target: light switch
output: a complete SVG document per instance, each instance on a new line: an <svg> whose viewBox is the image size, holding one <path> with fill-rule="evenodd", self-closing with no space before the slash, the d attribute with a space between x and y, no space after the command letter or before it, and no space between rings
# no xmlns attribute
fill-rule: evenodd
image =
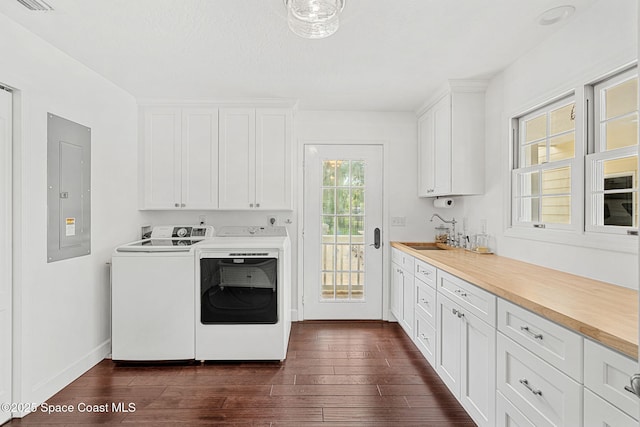
<svg viewBox="0 0 640 427"><path fill-rule="evenodd" d="M391 217L391 226L399 226L403 227L406 226L406 217L402 216L394 216L396 217Z"/></svg>

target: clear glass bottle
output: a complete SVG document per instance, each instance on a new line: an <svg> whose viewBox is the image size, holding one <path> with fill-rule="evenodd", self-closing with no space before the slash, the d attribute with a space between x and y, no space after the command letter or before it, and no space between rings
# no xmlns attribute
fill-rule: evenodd
<svg viewBox="0 0 640 427"><path fill-rule="evenodd" d="M491 238L487 231L487 224L486 219L481 219L481 232L476 236L475 243L475 252L482 253L492 253L491 246Z"/></svg>

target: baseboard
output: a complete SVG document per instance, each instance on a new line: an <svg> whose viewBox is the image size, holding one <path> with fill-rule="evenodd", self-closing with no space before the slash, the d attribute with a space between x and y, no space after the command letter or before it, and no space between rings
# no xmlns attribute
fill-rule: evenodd
<svg viewBox="0 0 640 427"><path fill-rule="evenodd" d="M299 321L298 314L298 310L296 309L292 309L291 312L291 321L293 322L295 322Z"/></svg>
<svg viewBox="0 0 640 427"><path fill-rule="evenodd" d="M21 399L22 402L31 402L39 404L46 402L50 398L90 369L105 358L111 351L111 339L108 339L80 359L74 362L69 365L59 373L33 386L30 392ZM27 411L13 414L14 418L21 418L31 413Z"/></svg>

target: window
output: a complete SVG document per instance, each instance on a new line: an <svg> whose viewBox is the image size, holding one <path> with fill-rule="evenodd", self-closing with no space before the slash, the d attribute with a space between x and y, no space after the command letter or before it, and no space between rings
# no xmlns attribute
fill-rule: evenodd
<svg viewBox="0 0 640 427"><path fill-rule="evenodd" d="M638 226L638 79L636 69L619 74L593 85L594 112L594 124L593 129L594 141L592 153L587 156L587 214L586 231L622 234L632 234Z"/></svg>
<svg viewBox="0 0 640 427"><path fill-rule="evenodd" d="M638 179L638 74L636 67L576 89L572 95L557 99L522 115L512 119L513 135L512 202L511 212L512 224L515 228L541 229L557 229L574 231L576 235L586 233L637 235L639 222Z"/></svg>
<svg viewBox="0 0 640 427"><path fill-rule="evenodd" d="M572 96L546 105L514 120L515 158L512 180L514 201L513 218L514 224L532 226L539 228L570 228L574 222L572 211L572 183L576 174L574 165L576 148L575 101Z"/></svg>

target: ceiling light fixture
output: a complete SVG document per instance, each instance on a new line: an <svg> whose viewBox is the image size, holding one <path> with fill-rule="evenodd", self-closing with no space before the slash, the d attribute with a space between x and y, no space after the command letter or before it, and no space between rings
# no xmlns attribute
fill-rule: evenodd
<svg viewBox="0 0 640 427"><path fill-rule="evenodd" d="M339 26L339 16L344 7L346 0L284 0L288 16L288 26L292 32L301 37L311 39L318 39L327 37L335 33Z"/></svg>
<svg viewBox="0 0 640 427"><path fill-rule="evenodd" d="M576 9L573 5L564 5L547 10L538 16L538 23L541 25L551 25L566 19L574 13Z"/></svg>

